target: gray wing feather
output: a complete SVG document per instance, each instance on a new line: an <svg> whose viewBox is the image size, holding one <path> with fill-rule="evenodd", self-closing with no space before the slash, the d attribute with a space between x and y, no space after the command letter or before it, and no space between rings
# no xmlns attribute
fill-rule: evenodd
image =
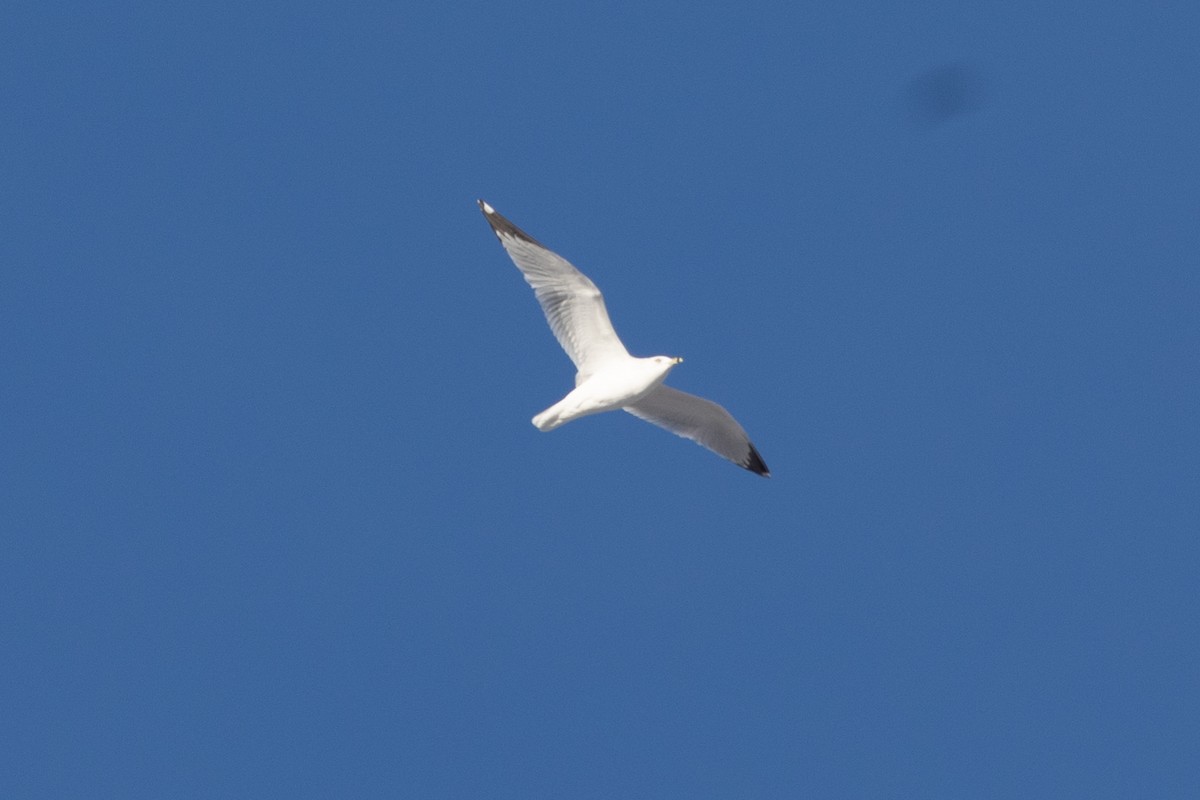
<svg viewBox="0 0 1200 800"><path fill-rule="evenodd" d="M582 374L590 373L599 364L613 357L627 357L628 353L615 332L609 317L600 291L590 279L567 261L532 238L481 200L480 207L500 242L534 291L555 337Z"/></svg>
<svg viewBox="0 0 1200 800"><path fill-rule="evenodd" d="M743 428L723 407L711 401L661 384L653 391L624 410L642 419L695 442L732 461L742 467L765 477L769 477L769 470Z"/></svg>

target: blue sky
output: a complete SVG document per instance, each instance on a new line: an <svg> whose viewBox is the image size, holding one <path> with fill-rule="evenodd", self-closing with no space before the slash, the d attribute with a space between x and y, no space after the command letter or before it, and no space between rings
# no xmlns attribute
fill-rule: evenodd
<svg viewBox="0 0 1200 800"><path fill-rule="evenodd" d="M0 794L6 797L1182 797L1200 794L1198 329L1200 244L1200 11L1194 3L563 4L12 4L0 37L0 336L1 567ZM571 388L572 368L473 202L478 196L588 272L604 291L617 329L633 353L684 355L671 383L725 404L749 431L775 476L768 482L627 415L599 415L542 435L528 420Z"/></svg>

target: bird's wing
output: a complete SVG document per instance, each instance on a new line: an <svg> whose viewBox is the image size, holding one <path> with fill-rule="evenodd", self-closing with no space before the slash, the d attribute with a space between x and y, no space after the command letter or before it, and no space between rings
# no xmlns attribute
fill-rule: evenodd
<svg viewBox="0 0 1200 800"><path fill-rule="evenodd" d="M590 279L562 257L546 248L493 209L489 204L480 200L479 205L500 242L533 289L554 334L579 371L586 376L607 360L629 356L611 324L601 292Z"/></svg>
<svg viewBox="0 0 1200 800"><path fill-rule="evenodd" d="M683 437L690 439L748 470L768 478L770 473L762 458L739 423L721 406L711 401L660 384L657 388L631 406L625 407L625 411Z"/></svg>

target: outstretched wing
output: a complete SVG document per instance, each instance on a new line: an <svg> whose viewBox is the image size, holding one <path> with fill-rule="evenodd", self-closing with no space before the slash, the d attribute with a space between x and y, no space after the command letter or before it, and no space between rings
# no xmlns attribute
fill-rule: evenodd
<svg viewBox="0 0 1200 800"><path fill-rule="evenodd" d="M744 430L724 408L714 402L665 386L661 385L631 406L625 407L625 411L683 437L690 439L748 470L765 477L770 477L769 470Z"/></svg>
<svg viewBox="0 0 1200 800"><path fill-rule="evenodd" d="M533 289L554 334L581 374L589 374L608 359L628 357L628 353L615 332L610 320L600 291L590 279L562 257L546 248L493 209L488 203L479 200L480 208L505 249Z"/></svg>

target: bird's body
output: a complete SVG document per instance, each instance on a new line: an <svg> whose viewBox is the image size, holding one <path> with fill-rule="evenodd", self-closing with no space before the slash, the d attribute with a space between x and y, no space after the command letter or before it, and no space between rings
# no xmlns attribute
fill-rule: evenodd
<svg viewBox="0 0 1200 800"><path fill-rule="evenodd" d="M555 336L577 367L576 387L561 400L532 419L538 429L546 432L583 416L621 409L681 436L689 438L750 471L769 477L768 469L742 428L724 408L710 401L667 387L663 382L670 370L683 360L677 357L657 356L640 359L629 354L614 331L599 289L580 271L507 220L481 199L479 206L500 241L535 292Z"/></svg>
<svg viewBox="0 0 1200 800"><path fill-rule="evenodd" d="M633 405L661 384L670 370L681 360L661 356L646 358L627 356L623 359L615 359L589 376L559 402L534 417L532 422L539 430L548 431L580 417L625 408Z"/></svg>

